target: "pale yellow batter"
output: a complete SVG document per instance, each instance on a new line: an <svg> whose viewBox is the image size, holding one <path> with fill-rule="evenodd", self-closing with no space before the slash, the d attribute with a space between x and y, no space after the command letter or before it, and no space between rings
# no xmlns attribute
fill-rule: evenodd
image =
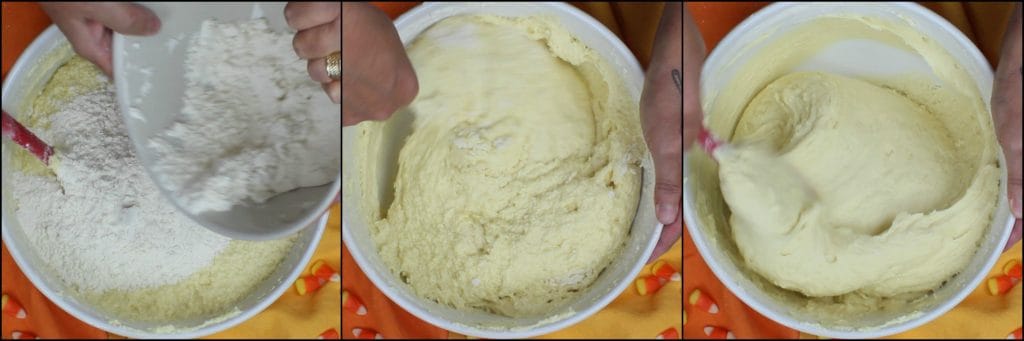
<svg viewBox="0 0 1024 341"><path fill-rule="evenodd" d="M621 81L601 58L549 18L512 19L490 16L447 18L426 30L407 49L420 83L419 95L403 115L412 115L411 131L398 156L393 203L373 219L372 233L386 265L421 296L460 309L479 309L509 316L547 314L578 294L620 253L638 203L640 159L643 149L635 103ZM363 123L366 176L375 177L373 155L383 124ZM376 207L377 196L368 195L366 207ZM378 189L367 185L363 191L370 193Z"/></svg>
<svg viewBox="0 0 1024 341"><path fill-rule="evenodd" d="M925 108L894 91L856 79L822 73L792 73L772 83L752 100L741 118L733 138L734 143L766 146L780 154L772 160L751 162L739 157L751 153L743 148L721 158L720 176L723 195L733 213L730 219L736 242L748 265L778 285L812 296L835 296L857 291L873 295L888 296L935 288L965 266L988 222L996 189L997 169L992 165L983 166L979 179L972 185L967 184L977 170L962 162L970 155L957 155L949 131ZM765 177L766 161L790 165L796 177L804 180L809 191L803 191L784 175Z"/></svg>
<svg viewBox="0 0 1024 341"><path fill-rule="evenodd" d="M707 122L718 135L730 136L735 148L718 153L721 191L730 212L728 219L738 251L749 267L776 285L813 297L851 296L834 301L855 305L873 301L865 298L924 293L937 288L967 265L989 224L997 201L999 170L995 155L998 151L987 106L970 76L937 44L910 27L862 17L820 18L769 46L738 73L735 81L712 96ZM906 74L885 78L860 79L819 72L796 72L791 69L826 45L841 39L874 39L921 56L932 70L932 75ZM715 213L706 213L705 221L716 221Z"/></svg>

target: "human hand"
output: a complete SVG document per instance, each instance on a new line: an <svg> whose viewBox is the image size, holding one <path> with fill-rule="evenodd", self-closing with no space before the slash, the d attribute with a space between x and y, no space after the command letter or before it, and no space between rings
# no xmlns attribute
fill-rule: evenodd
<svg viewBox="0 0 1024 341"><path fill-rule="evenodd" d="M654 161L655 173L655 188L654 199L657 217L665 226L658 242L648 261L651 262L667 251L682 234L681 206L681 182L682 144L680 128L681 124L681 109L679 98L681 92L680 75L682 11L680 3L670 3L665 5L657 34L650 64L647 71L645 85L641 98L640 107L644 135Z"/></svg>
<svg viewBox="0 0 1024 341"><path fill-rule="evenodd" d="M686 31L682 40L687 49L684 56L683 69L683 144L684 151L695 140L702 124L702 112L699 95L699 78L705 55L705 48L700 33L687 10L684 15Z"/></svg>
<svg viewBox="0 0 1024 341"><path fill-rule="evenodd" d="M1022 89L1022 44L1021 40L1022 36L1021 5L1017 4L1006 31L1000 60L994 81L992 101L991 105L998 138L1005 154L1008 173L1008 196L1012 213L1016 218L1011 235L1004 249L1008 249L1021 239L1022 212L1022 101L1021 97Z"/></svg>
<svg viewBox="0 0 1024 341"><path fill-rule="evenodd" d="M353 125L365 120L384 120L391 116L397 109L410 103L418 92L418 82L414 71L398 35L392 23L385 14L368 4L344 2L342 6L342 15L345 19L342 29L342 40L343 44L341 63L343 88L341 97L342 111L342 126Z"/></svg>
<svg viewBox="0 0 1024 341"><path fill-rule="evenodd" d="M285 6L284 13L287 24L298 31L293 39L293 48L299 57L307 60L307 72L313 80L321 84L324 90L334 103L340 103L341 89L340 81L329 78L326 69L326 57L332 53L340 50L340 34L341 30L340 3L334 2L290 2Z"/></svg>
<svg viewBox="0 0 1024 341"><path fill-rule="evenodd" d="M76 53L93 63L103 71L109 78L112 74L112 59L111 48L113 31L123 34L132 35L152 35L159 31L161 24L159 18L152 12L144 7L129 3L108 3L51 2L53 3L40 3L41 7L67 38Z"/></svg>

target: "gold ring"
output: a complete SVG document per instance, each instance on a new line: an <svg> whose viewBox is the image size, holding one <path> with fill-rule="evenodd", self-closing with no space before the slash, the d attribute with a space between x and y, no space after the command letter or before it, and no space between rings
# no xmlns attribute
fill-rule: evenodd
<svg viewBox="0 0 1024 341"><path fill-rule="evenodd" d="M337 51L332 53L325 58L326 67L326 71L329 78L335 80L340 80L340 52Z"/></svg>

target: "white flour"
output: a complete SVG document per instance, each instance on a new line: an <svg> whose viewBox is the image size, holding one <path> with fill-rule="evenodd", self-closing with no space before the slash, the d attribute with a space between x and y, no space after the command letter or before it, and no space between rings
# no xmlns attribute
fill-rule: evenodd
<svg viewBox="0 0 1024 341"><path fill-rule="evenodd" d="M153 170L161 184L174 193L182 205L194 213L227 210L238 203L261 202L275 195L300 187L321 185L332 181L340 169L340 105L331 103L318 84L308 78L305 60L298 59L292 48L292 33L270 31L264 18L248 21L221 23L211 20L205 21L200 31L190 43L187 54L186 89L183 108L175 123L148 143L158 157Z"/></svg>
<svg viewBox="0 0 1024 341"><path fill-rule="evenodd" d="M26 174L11 170L11 191L18 204L16 214L22 228L39 253L65 282L81 291L96 292L111 289L139 289L177 282L211 264L215 256L228 245L229 239L220 236L192 222L164 200L137 160L117 109L112 85L107 84L102 88L89 94L78 97L52 115L50 129L35 129L38 135L55 146L57 161L52 167L58 177Z"/></svg>

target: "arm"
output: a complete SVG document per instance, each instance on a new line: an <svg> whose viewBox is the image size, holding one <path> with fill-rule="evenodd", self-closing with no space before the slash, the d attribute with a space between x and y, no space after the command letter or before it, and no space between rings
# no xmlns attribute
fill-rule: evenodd
<svg viewBox="0 0 1024 341"><path fill-rule="evenodd" d="M645 85L640 105L644 135L654 161L656 181L654 199L657 217L665 226L660 240L651 257L652 261L672 246L681 234L681 214L679 214L681 204L682 152L681 128L682 124L681 90L682 34L682 3L670 3L665 5L655 40L652 56L646 75Z"/></svg>
<svg viewBox="0 0 1024 341"><path fill-rule="evenodd" d="M687 47L684 52L683 85L684 92L683 97L684 115L683 145L686 149L695 139L701 125L702 115L699 94L699 85L700 73L705 55L705 47L700 34L690 13L684 9L684 20L685 30L683 43Z"/></svg>
<svg viewBox="0 0 1024 341"><path fill-rule="evenodd" d="M995 76L992 100L992 111L999 141L1006 157L1008 172L1008 194L1012 213L1017 219L1006 248L1013 246L1021 237L1022 171L1021 157L1022 149L1021 117L1022 109L1022 35L1021 4L1017 3L1004 36L1000 60Z"/></svg>

